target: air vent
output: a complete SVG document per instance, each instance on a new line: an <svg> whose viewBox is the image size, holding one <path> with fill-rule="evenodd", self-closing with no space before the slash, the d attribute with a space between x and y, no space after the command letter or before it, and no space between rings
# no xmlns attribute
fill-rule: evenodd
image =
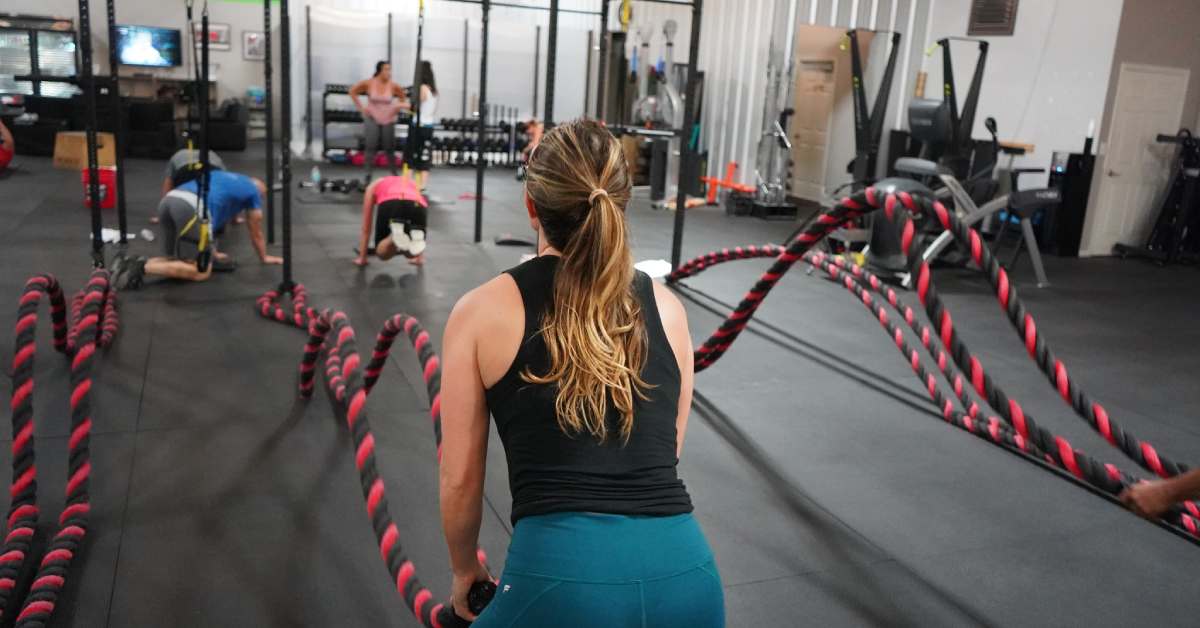
<svg viewBox="0 0 1200 628"><path fill-rule="evenodd" d="M1017 14L1018 0L973 0L968 27L968 36L1009 36L1013 35Z"/></svg>

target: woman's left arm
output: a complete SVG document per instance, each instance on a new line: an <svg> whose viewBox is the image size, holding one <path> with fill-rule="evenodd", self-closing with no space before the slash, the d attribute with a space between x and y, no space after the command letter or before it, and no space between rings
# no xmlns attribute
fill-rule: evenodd
<svg viewBox="0 0 1200 628"><path fill-rule="evenodd" d="M486 314L475 291L462 298L451 313L444 335L441 397L442 427L442 456L440 464L440 503L443 529L451 558L456 593L488 575L477 558L476 551L482 516L482 501L489 426L487 409L476 349L480 316ZM456 599L456 606L464 600Z"/></svg>
<svg viewBox="0 0 1200 628"><path fill-rule="evenodd" d="M675 294L663 284L655 281L654 290L661 320L680 370L681 378L676 423L677 458L681 457L686 434L693 396L694 378L694 364L693 347L685 309Z"/></svg>

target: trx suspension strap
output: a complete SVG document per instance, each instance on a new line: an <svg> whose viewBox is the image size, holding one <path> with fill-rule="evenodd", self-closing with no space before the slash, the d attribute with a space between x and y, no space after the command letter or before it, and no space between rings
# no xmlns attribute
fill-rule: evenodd
<svg viewBox="0 0 1200 628"><path fill-rule="evenodd" d="M208 201L210 182L210 160L208 140L209 119L209 16L207 0L205 0L201 16L201 26L202 40L201 44L200 83L198 87L200 126L200 172L198 180L198 193L197 210L199 222L197 268L202 272L210 266L212 256L210 246L210 215Z"/></svg>
<svg viewBox="0 0 1200 628"><path fill-rule="evenodd" d="M405 162L406 169L413 168L422 157L418 150L424 148L424 138L418 134L423 133L422 129L421 108L421 95L424 77L422 66L423 29L425 0L419 0L417 25L416 54L414 73L413 90L415 94L409 94L409 99L414 109L411 119L408 136L405 142Z"/></svg>

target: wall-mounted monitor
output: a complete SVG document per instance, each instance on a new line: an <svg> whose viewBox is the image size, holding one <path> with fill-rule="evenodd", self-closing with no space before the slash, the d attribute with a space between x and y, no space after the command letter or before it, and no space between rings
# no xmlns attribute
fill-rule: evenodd
<svg viewBox="0 0 1200 628"><path fill-rule="evenodd" d="M130 25L118 25L117 51L120 62L125 65L149 67L174 67L182 65L181 31L177 29Z"/></svg>

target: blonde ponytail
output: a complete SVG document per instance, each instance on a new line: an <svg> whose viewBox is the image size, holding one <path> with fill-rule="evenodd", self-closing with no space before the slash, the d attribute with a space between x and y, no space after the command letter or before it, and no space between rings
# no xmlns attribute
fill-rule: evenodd
<svg viewBox="0 0 1200 628"><path fill-rule="evenodd" d="M521 376L530 383L557 385L556 412L560 429L571 435L585 432L603 442L611 435L607 418L610 402L618 415L618 433L625 442L632 433L635 398L645 399L648 386L641 377L647 351L646 331L639 300L633 290L634 271L624 212L630 193L630 180L621 147L605 128L592 121L576 121L556 128L545 135L528 167L526 187L548 240L563 254L554 282L554 293L540 328L551 358L548 373L536 374L527 369Z"/></svg>

